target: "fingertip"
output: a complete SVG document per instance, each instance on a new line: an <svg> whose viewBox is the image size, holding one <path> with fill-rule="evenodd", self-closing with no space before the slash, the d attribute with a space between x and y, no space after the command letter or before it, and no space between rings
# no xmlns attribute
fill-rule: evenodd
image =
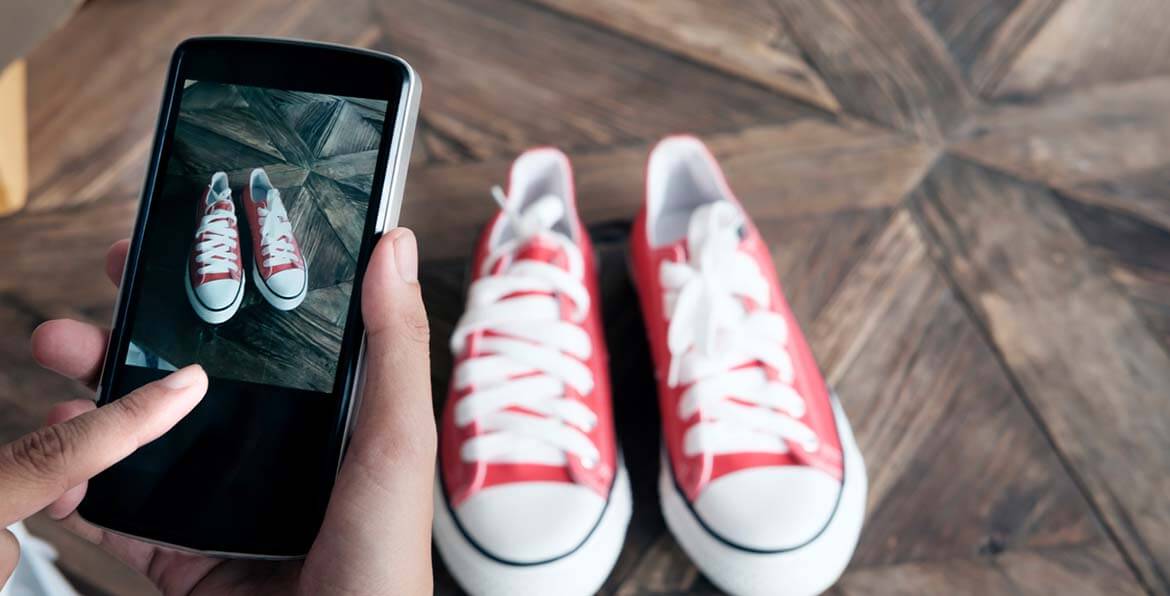
<svg viewBox="0 0 1170 596"><path fill-rule="evenodd" d="M104 330L89 324L67 319L59 319L43 322L34 330L30 341L32 356L40 365L70 378L90 382L96 376L105 352L108 336Z"/></svg>
<svg viewBox="0 0 1170 596"><path fill-rule="evenodd" d="M160 381L164 387L174 390L178 390L190 388L198 386L206 387L208 380L205 372L201 365L196 363L177 370L171 373Z"/></svg>
<svg viewBox="0 0 1170 596"><path fill-rule="evenodd" d="M54 363L54 357L60 352L59 348L62 343L63 335L67 335L73 321L62 319L46 320L39 324L33 331L30 338L31 351L34 358L42 367L51 368Z"/></svg>
<svg viewBox="0 0 1170 596"><path fill-rule="evenodd" d="M394 253L394 262L397 273L401 281L407 284L416 284L418 280L418 250L417 239L411 229L402 227L394 229L390 235L392 241Z"/></svg>
<svg viewBox="0 0 1170 596"><path fill-rule="evenodd" d="M363 316L368 329L374 331L390 325L389 314L395 310L392 306L402 300L421 300L417 280L417 241L412 231L407 228L398 227L388 232L379 240L373 252L363 281L362 298Z"/></svg>
<svg viewBox="0 0 1170 596"><path fill-rule="evenodd" d="M159 381L166 391L168 399L178 404L174 406L179 410L176 422L192 410L204 397L208 389L209 379L203 367L198 364L192 364L178 370L165 377Z"/></svg>
<svg viewBox="0 0 1170 596"><path fill-rule="evenodd" d="M108 250L106 258L106 271L109 278L115 286L119 286L124 269L129 250L130 239L123 239L114 243Z"/></svg>

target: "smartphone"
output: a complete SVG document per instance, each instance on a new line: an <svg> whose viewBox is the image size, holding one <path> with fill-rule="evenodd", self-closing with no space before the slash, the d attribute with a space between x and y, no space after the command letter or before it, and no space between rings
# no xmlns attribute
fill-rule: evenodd
<svg viewBox="0 0 1170 596"><path fill-rule="evenodd" d="M99 406L184 366L198 362L210 377L204 401L172 430L92 480L78 511L84 519L105 529L161 545L216 556L279 558L304 556L317 534L342 456L358 389L365 340L359 302L363 273L378 236L397 224L418 109L421 82L406 61L383 53L304 41L233 37L202 37L184 41L173 54L146 180L119 295L98 394Z"/></svg>

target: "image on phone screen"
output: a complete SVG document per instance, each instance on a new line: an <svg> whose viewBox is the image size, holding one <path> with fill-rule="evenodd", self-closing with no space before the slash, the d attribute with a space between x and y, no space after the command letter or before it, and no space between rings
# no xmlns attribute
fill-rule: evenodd
<svg viewBox="0 0 1170 596"><path fill-rule="evenodd" d="M143 268L139 281L139 302L129 322L130 343L124 364L168 371L199 362L211 377L327 393L333 392L388 101L202 81L183 81L170 158L159 173L163 180L150 223L143 236Z"/></svg>

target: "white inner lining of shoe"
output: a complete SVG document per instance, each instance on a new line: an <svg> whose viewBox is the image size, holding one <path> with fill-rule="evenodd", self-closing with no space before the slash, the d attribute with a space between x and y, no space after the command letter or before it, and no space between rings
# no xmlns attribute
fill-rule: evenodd
<svg viewBox="0 0 1170 596"><path fill-rule="evenodd" d="M731 195L722 177L707 151L700 141L691 137L675 137L661 142L654 150L648 163L647 209L649 226L647 230L651 246L657 247L675 243L686 235L692 213L703 205L726 199Z"/></svg>

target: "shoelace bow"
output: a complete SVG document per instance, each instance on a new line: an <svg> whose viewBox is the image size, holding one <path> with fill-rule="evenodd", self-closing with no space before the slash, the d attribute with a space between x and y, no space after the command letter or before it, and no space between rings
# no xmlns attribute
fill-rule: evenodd
<svg viewBox="0 0 1170 596"><path fill-rule="evenodd" d="M195 244L196 260L199 266L195 273L199 275L234 272L238 269L235 252L238 240L237 218L233 208L226 209L220 206L225 202L231 206L230 190L217 195L208 194L215 197L211 210L202 217L195 236L200 240Z"/></svg>
<svg viewBox="0 0 1170 596"><path fill-rule="evenodd" d="M261 266L272 267L290 263L299 263L295 247L292 227L277 189L270 189L267 194L265 206L258 207L257 214L261 221L261 232L263 253L264 259Z"/></svg>
<svg viewBox="0 0 1170 596"><path fill-rule="evenodd" d="M595 382L590 368L583 362L592 352L591 336L580 326L590 310L590 296L580 280L583 259L573 242L552 228L565 214L560 198L549 195L537 200L521 213L510 205L499 186L491 190L514 237L494 250L484 262L484 275L470 286L467 310L456 327L450 344L454 353L461 354L472 335L482 332L477 341L479 354L460 363L455 369L456 390L472 389L455 408L455 424L462 428L475 422L479 432L463 444L460 457L465 461L566 464L566 454L577 457L584 468L594 467L601 454L587 434L598 422L596 414L585 404L567 394L570 389L580 395L591 394ZM500 273L488 274L497 263L538 237L560 247L568 260L568 270L541 261L522 259L509 263ZM569 321L562 320L559 296L565 296L574 308Z"/></svg>
<svg viewBox="0 0 1170 596"><path fill-rule="evenodd" d="M807 409L804 399L792 386L794 374L792 361L786 349L788 329L783 317L765 308L770 300L770 288L756 261L739 249L742 214L730 203L720 202L700 208L692 217L688 233L688 262L663 262L659 273L666 292L665 307L669 321L668 342L671 359L667 382L673 387L687 386L680 399L677 415L684 421L701 411L703 419L689 428L684 438L684 452L689 455L749 452L788 452L786 441L798 442L806 451L816 450L818 441L814 432L799 420ZM767 369L777 372L772 380Z"/></svg>

